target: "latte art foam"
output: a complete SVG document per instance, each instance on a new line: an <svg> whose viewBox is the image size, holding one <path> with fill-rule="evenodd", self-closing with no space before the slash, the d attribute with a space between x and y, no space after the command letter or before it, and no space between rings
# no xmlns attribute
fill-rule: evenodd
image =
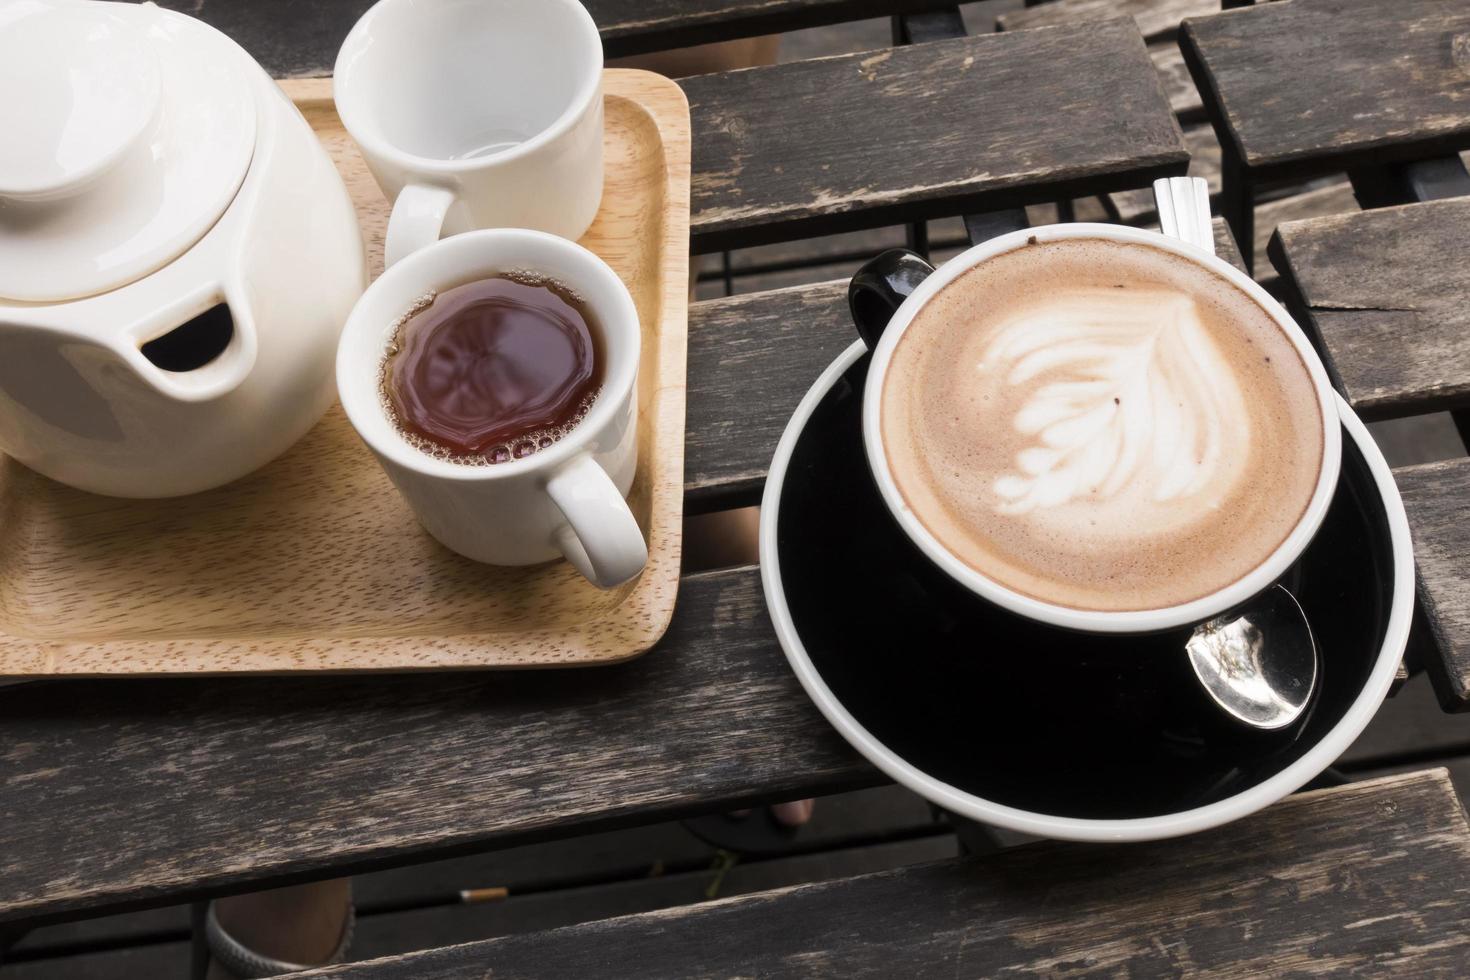
<svg viewBox="0 0 1470 980"><path fill-rule="evenodd" d="M1231 283L1163 250L1093 238L1025 246L984 263L950 283L920 311L894 352L881 397L882 436L895 481L914 514L950 552L1010 589L1061 605L1094 610L1140 610L1171 606L1213 593L1244 576L1267 558L1292 530L1310 501L1321 465L1322 427L1315 390L1301 357L1271 317Z"/></svg>
<svg viewBox="0 0 1470 980"><path fill-rule="evenodd" d="M1085 495L1102 507L1136 498L1163 502L1233 486L1243 474L1249 433L1230 422L1244 415L1243 395L1228 362L1210 338L1192 298L1168 290L1081 289L998 324L977 368L980 383L1002 398L1006 390L1024 391L1009 425L1030 444L1016 453L1012 468L993 482L996 511L1009 516L1051 510Z"/></svg>

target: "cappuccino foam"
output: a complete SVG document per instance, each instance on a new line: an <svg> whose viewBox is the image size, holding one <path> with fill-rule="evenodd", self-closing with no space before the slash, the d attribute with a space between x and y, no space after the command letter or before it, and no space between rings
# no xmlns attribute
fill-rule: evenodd
<svg viewBox="0 0 1470 980"><path fill-rule="evenodd" d="M1028 244L969 269L924 305L897 345L881 391L881 433L890 469L907 506L936 539L965 563L1014 591L1058 605L1096 611L1146 610L1173 606L1212 594L1245 576L1268 558L1299 522L1315 490L1322 462L1323 430L1318 398L1306 365L1277 322L1249 296L1222 277L1161 249L1096 238Z"/></svg>

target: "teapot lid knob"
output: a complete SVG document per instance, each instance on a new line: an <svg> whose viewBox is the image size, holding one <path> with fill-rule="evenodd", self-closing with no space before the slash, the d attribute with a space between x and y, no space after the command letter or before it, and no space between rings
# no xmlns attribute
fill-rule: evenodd
<svg viewBox="0 0 1470 980"><path fill-rule="evenodd" d="M0 197L25 200L45 200L67 195L86 186L142 140L160 105L160 76L157 55L137 28L103 4L53 4L42 1L8 4L0 10L0 92L17 94L0 99L0 174Z"/></svg>

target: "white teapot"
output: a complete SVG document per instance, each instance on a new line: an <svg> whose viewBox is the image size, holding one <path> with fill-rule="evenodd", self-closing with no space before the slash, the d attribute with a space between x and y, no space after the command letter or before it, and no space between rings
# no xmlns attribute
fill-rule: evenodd
<svg viewBox="0 0 1470 980"><path fill-rule="evenodd" d="M47 476L85 490L128 497L164 497L205 490L244 475L284 451L316 422L333 400L336 337L367 279L365 251L351 201L330 159L291 102L239 45L196 19L152 6L78 0L0 0L0 450Z"/></svg>

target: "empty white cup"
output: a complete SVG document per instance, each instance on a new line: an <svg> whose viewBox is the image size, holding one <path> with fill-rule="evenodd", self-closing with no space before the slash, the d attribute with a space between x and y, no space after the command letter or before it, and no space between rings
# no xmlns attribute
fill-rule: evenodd
<svg viewBox="0 0 1470 980"><path fill-rule="evenodd" d="M385 195L394 202L384 249L387 266L444 235L478 228L523 227L575 240L587 230L598 210L602 189L603 102L601 84L603 57L599 33L589 13L575 0L380 0L353 26L338 55L333 89L338 112Z"/></svg>

